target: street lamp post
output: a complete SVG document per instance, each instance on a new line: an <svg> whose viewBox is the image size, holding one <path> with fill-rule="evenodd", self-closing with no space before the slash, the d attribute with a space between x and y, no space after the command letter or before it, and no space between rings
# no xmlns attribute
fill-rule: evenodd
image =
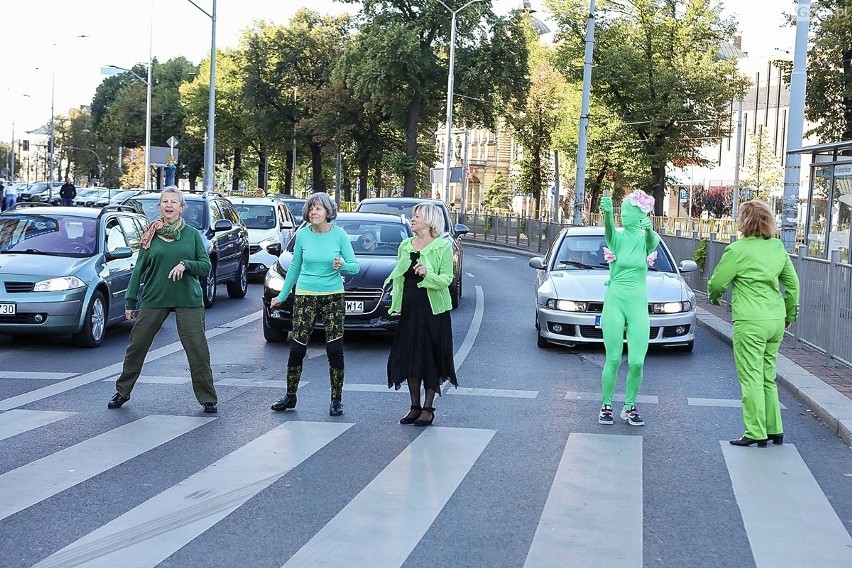
<svg viewBox="0 0 852 568"><path fill-rule="evenodd" d="M449 200L450 168L451 144L452 128L453 106L453 96L455 53L456 23L456 18L457 14L473 3L482 1L484 0L471 0L456 10L453 10L441 0L435 0L439 3L451 14L451 30L447 94L446 115L446 133L444 163L444 200Z"/></svg>
<svg viewBox="0 0 852 568"><path fill-rule="evenodd" d="M210 192L214 191L215 173L215 93L216 69L216 34L217 0L212 0L212 9L209 13L196 4L193 0L186 0L211 19L211 50L210 73L208 104L208 115L207 138L205 146L204 167L204 190Z"/></svg>
<svg viewBox="0 0 852 568"><path fill-rule="evenodd" d="M152 67L150 58L147 73L147 80L136 73L132 70L114 65L107 65L106 67L123 71L128 73L144 84L146 85L146 122L144 168L144 186L146 190L150 190L150 162L152 102Z"/></svg>

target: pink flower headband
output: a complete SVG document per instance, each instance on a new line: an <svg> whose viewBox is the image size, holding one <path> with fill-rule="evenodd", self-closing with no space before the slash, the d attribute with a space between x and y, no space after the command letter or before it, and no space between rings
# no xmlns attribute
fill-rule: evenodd
<svg viewBox="0 0 852 568"><path fill-rule="evenodd" d="M654 197L641 190L636 190L625 197L625 201L626 201L635 206L640 208L645 213L650 213L654 207Z"/></svg>

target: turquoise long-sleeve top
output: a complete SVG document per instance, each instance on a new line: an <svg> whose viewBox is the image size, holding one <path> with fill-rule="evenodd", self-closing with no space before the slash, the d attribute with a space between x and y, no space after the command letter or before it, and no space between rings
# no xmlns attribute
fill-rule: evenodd
<svg viewBox="0 0 852 568"><path fill-rule="evenodd" d="M799 280L789 255L778 238L767 239L754 236L737 240L726 247L708 283L708 298L711 303L719 305L721 297L728 285L732 285L732 316L734 320L763 320L784 318L788 322L796 321L799 297ZM783 297L778 283L784 286Z"/></svg>
<svg viewBox="0 0 852 568"><path fill-rule="evenodd" d="M144 280L144 285L140 307L149 308L203 307L202 291L198 277L206 276L211 271L211 263L200 233L193 227L185 226L179 239L172 241L166 241L154 235L149 249L141 248L125 294L125 309L130 310L137 310L137 298L140 282ZM179 280L174 281L169 278L170 271L182 261L185 265L184 276Z"/></svg>
<svg viewBox="0 0 852 568"><path fill-rule="evenodd" d="M283 302L294 288L297 295L324 295L344 292L344 286L341 274L357 274L360 268L348 235L342 228L332 225L330 230L324 233L314 233L308 225L296 233L293 258L287 272L283 287L278 296L279 302ZM338 271L333 268L333 263L336 258L343 258L343 263Z"/></svg>
<svg viewBox="0 0 852 568"><path fill-rule="evenodd" d="M419 261L426 269L426 274L422 281L418 283L418 287L425 288L432 312L435 315L448 311L452 308L449 286L453 277L453 254L452 245L446 240L439 237L435 239L420 251ZM389 313L401 313L404 284L404 274L412 264L411 253L416 251L413 244L415 236L401 242L398 251L398 263L384 283L392 282L392 298Z"/></svg>

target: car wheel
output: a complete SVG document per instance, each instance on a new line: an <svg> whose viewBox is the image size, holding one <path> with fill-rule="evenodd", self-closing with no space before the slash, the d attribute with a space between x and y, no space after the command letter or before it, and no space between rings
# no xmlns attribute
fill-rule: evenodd
<svg viewBox="0 0 852 568"><path fill-rule="evenodd" d="M263 309L262 325L264 338L267 342L281 343L286 341L288 335L287 331L273 327L270 323L266 308Z"/></svg>
<svg viewBox="0 0 852 568"><path fill-rule="evenodd" d="M199 280L202 288L203 302L205 308L211 308L214 304L217 290L216 271L216 266L215 262L211 262L211 271L204 277L200 277Z"/></svg>
<svg viewBox="0 0 852 568"><path fill-rule="evenodd" d="M100 346L104 337L106 325L106 307L103 294L100 291L96 290L86 310L82 328L78 333L74 334L73 339L76 344L82 347L94 348Z"/></svg>
<svg viewBox="0 0 852 568"><path fill-rule="evenodd" d="M547 348L551 345L541 334L540 328L540 324L537 316L536 319L536 326L537 334L536 332L537 340L536 344L540 348Z"/></svg>
<svg viewBox="0 0 852 568"><path fill-rule="evenodd" d="M248 285L247 263L245 257L243 257L239 264L235 280L227 284L227 291L230 298L243 298L247 295Z"/></svg>
<svg viewBox="0 0 852 568"><path fill-rule="evenodd" d="M675 349L680 352L692 352L694 348L694 340L693 340L684 345L678 346Z"/></svg>
<svg viewBox="0 0 852 568"><path fill-rule="evenodd" d="M452 309L456 309L458 307L460 294L459 295L460 287L460 282L457 280L456 282L452 283L450 287L451 303Z"/></svg>

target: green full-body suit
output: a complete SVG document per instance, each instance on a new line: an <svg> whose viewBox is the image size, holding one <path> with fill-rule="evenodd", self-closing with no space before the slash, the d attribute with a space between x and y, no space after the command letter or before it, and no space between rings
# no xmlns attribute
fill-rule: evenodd
<svg viewBox="0 0 852 568"><path fill-rule="evenodd" d="M717 306L728 286L732 285L733 353L737 376L741 385L743 422L746 436L754 440L765 440L769 436L783 433L780 405L776 381L776 362L786 323L793 323L797 317L799 281L789 255L779 239L749 236L734 242L727 246L708 283L708 300ZM778 283L784 286L783 297Z"/></svg>
<svg viewBox="0 0 852 568"><path fill-rule="evenodd" d="M628 197L622 202L621 213L623 229L617 228L614 222L612 200L606 196L601 199L601 208L604 213L605 239L608 247L615 258L610 264L610 275L605 296L601 320L606 357L602 373L602 405L611 406L618 373L621 364L626 328L628 372L626 382L624 410L633 408L643 377L643 366L648 347L650 327L646 278L648 267L648 256L657 248L660 238L653 230L647 214Z"/></svg>

